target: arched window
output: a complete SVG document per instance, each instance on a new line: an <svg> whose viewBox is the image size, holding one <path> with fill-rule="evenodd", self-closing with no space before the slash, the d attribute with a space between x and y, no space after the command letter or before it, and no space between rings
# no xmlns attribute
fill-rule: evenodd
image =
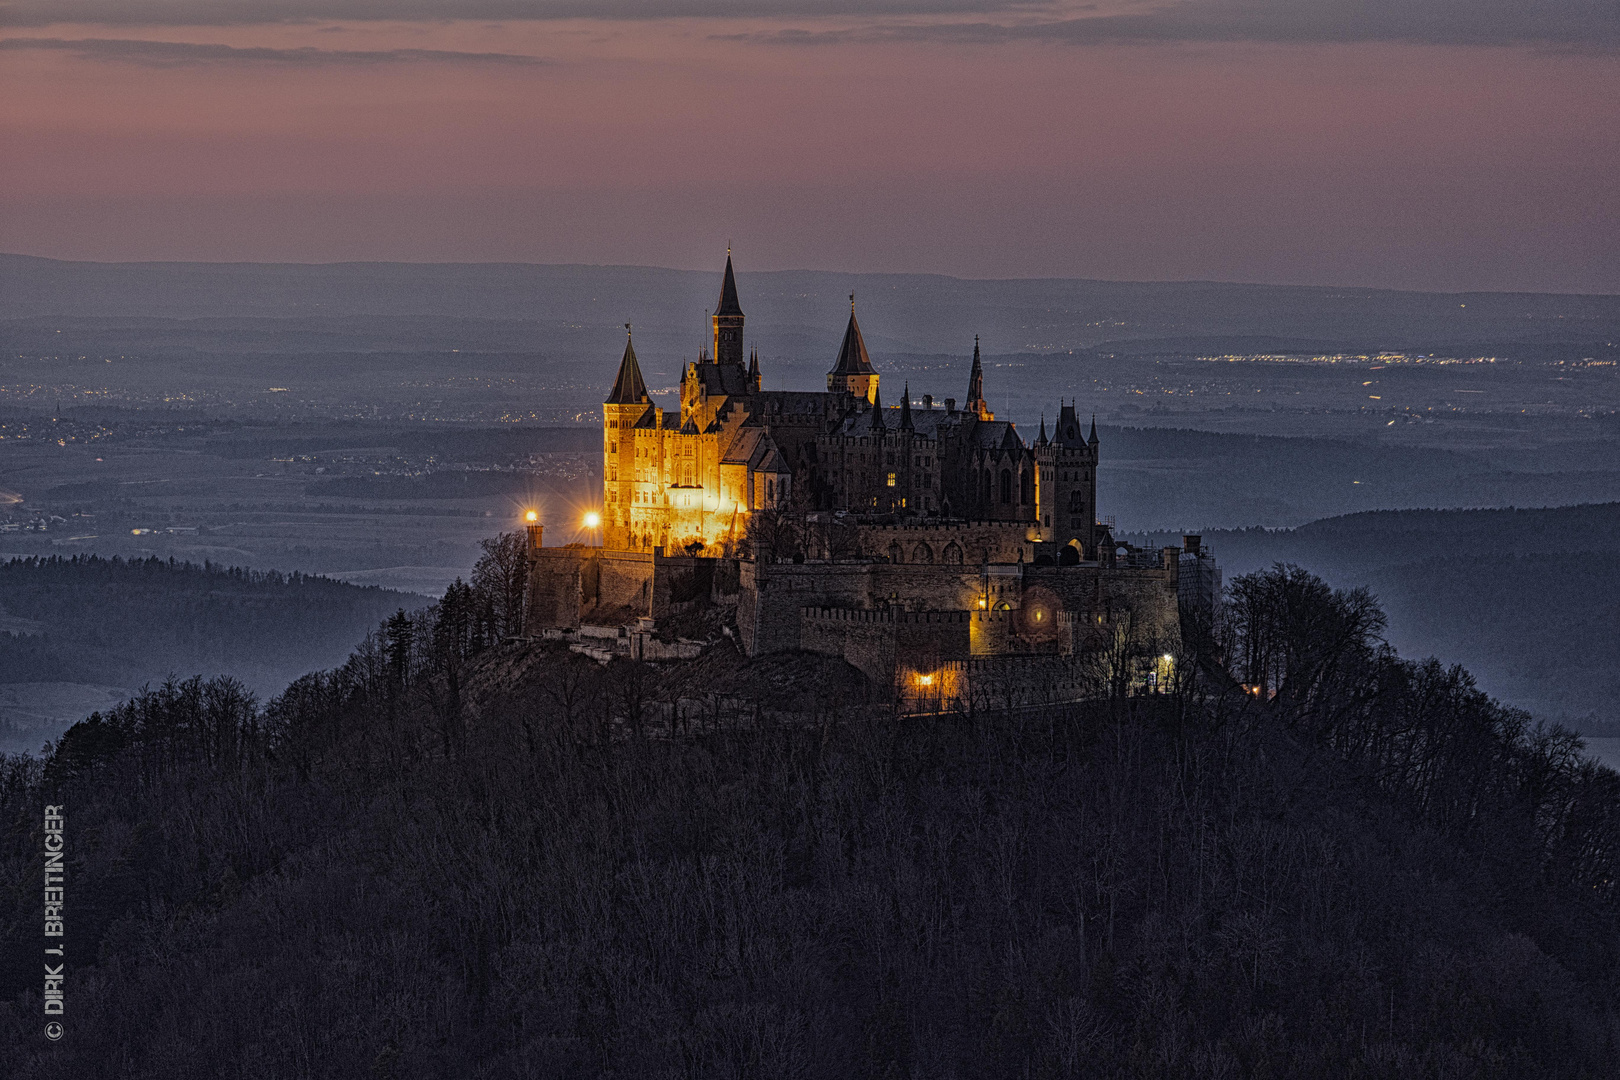
<svg viewBox="0 0 1620 1080"><path fill-rule="evenodd" d="M1034 503L1034 480L1033 473L1025 469L1021 473L1021 504L1029 505Z"/></svg>
<svg viewBox="0 0 1620 1080"><path fill-rule="evenodd" d="M932 549L927 543L920 543L915 546L912 556L912 562L920 564L932 564L934 560Z"/></svg>
<svg viewBox="0 0 1620 1080"><path fill-rule="evenodd" d="M1077 544L1072 542L1060 550L1057 562L1061 566L1077 565L1081 560L1081 553Z"/></svg>
<svg viewBox="0 0 1620 1080"><path fill-rule="evenodd" d="M902 553L901 549L897 542L891 542L888 549L888 553L889 561L894 564L899 564L903 562Z"/></svg>
<svg viewBox="0 0 1620 1080"><path fill-rule="evenodd" d="M1003 469L1001 473L1001 502L1004 504L1010 504L1012 500L1012 475L1010 470Z"/></svg>
<svg viewBox="0 0 1620 1080"><path fill-rule="evenodd" d="M943 563L950 565L961 565L963 562L963 550L955 541L951 541L944 549L943 554Z"/></svg>

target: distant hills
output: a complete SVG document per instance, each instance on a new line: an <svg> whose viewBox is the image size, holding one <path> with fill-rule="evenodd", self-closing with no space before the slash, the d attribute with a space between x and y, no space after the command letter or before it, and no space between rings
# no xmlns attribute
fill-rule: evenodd
<svg viewBox="0 0 1620 1080"><path fill-rule="evenodd" d="M1279 561L1299 563L1339 585L1368 585L1376 593L1389 615L1389 639L1404 655L1434 655L1448 663L1464 663L1490 694L1595 735L1620 732L1620 503L1538 509L1420 510L1375 511L1322 519L1292 530L1215 530L1202 533L1229 578ZM1133 538L1147 544L1180 544L1178 535L1154 532Z"/></svg>
<svg viewBox="0 0 1620 1080"><path fill-rule="evenodd" d="M1201 282L1119 282L1073 279L972 280L946 276L750 270L745 254L739 256L739 282L751 330L767 331L783 354L830 355L840 333L849 293L855 292L870 348L888 353L959 353L977 332L998 352L1060 352L1112 343L1162 341L1178 351L1340 348L1471 350L1480 345L1534 349L1578 343L1587 350L1620 340L1620 296L1493 293L1455 294ZM645 267L572 265L351 263L329 264L90 263L0 254L0 320L63 317L154 320L148 329L161 329L161 320L337 320L468 320L461 333L503 334L531 348L536 324L564 348L587 352L607 346L628 320L658 348L694 352L705 336L704 313L714 303L721 261L711 271L684 271Z"/></svg>
<svg viewBox="0 0 1620 1080"><path fill-rule="evenodd" d="M42 738L58 735L60 730L36 730L51 711L40 695L62 696L71 686L133 691L171 676L230 674L266 698L306 671L338 663L387 613L428 603L424 597L295 573L261 572L156 559L130 560L80 556L71 558L14 559L0 565L0 686L33 687L9 697L0 692L0 749L37 748ZM78 697L67 695L63 708L77 708ZM71 723L83 714L57 717Z"/></svg>

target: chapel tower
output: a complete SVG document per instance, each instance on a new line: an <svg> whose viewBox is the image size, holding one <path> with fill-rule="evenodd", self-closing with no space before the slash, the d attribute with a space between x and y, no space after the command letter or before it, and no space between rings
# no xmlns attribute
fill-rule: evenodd
<svg viewBox="0 0 1620 1080"><path fill-rule="evenodd" d="M739 302L729 246L721 293L712 318L713 332L713 360L715 364L745 366L745 357L743 339L744 315Z"/></svg>

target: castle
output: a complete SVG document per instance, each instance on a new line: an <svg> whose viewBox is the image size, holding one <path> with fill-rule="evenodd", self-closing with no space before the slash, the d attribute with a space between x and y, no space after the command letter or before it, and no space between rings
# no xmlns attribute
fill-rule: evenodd
<svg viewBox="0 0 1620 1080"><path fill-rule="evenodd" d="M1060 405L1052 434L1043 422L1032 446L989 408L976 338L965 400L911 399L909 386L886 408L853 303L825 393L763 389L758 351L745 351L743 313L729 251L718 302L712 316L712 351L684 367L678 414L651 402L629 332L616 378L603 406L603 486L599 545L543 546L543 524L530 525L530 627L568 631L586 625L632 627L699 605L733 607L741 646L750 655L796 648L842 656L891 693L943 703L990 692L1004 698L1072 692L1080 660L1129 635L1151 659L1132 677L1153 681L1179 638L1180 608L1207 590L1183 587L1181 569L1187 561L1200 582L1218 570L1190 536L1183 547L1144 552L1118 545L1095 511L1099 443L1094 418L1086 431L1072 403Z"/></svg>

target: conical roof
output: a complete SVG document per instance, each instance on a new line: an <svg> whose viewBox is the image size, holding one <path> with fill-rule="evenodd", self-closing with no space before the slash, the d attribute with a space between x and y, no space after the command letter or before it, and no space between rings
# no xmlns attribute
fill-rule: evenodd
<svg viewBox="0 0 1620 1080"><path fill-rule="evenodd" d="M647 390L633 349L633 345L627 333L627 343L615 384L605 404L623 404L642 403L648 401Z"/></svg>
<svg viewBox="0 0 1620 1080"><path fill-rule="evenodd" d="M1049 444L1049 439L1046 431L1043 412L1041 419L1039 433L1036 441L1035 446L1039 447L1043 447Z"/></svg>
<svg viewBox="0 0 1620 1080"><path fill-rule="evenodd" d="M909 431L914 430L909 397L909 382L905 386L901 408L901 415L899 429L903 431Z"/></svg>
<svg viewBox="0 0 1620 1080"><path fill-rule="evenodd" d="M874 389L874 396L871 417L871 429L876 430L883 430L885 426L880 391Z"/></svg>
<svg viewBox="0 0 1620 1080"><path fill-rule="evenodd" d="M1097 431L1095 414L1093 414L1091 421L1091 426L1087 444L1093 446L1097 445L1099 441Z"/></svg>
<svg viewBox="0 0 1620 1080"><path fill-rule="evenodd" d="M970 412L983 402L983 376L980 352L979 339L976 334L967 399Z"/></svg>
<svg viewBox="0 0 1620 1080"><path fill-rule="evenodd" d="M727 258L720 297L714 313L717 316L743 316L738 297L731 256L728 248Z"/></svg>
<svg viewBox="0 0 1620 1080"><path fill-rule="evenodd" d="M838 375L868 374L874 371L855 315L852 299L850 316L837 361L831 374Z"/></svg>

